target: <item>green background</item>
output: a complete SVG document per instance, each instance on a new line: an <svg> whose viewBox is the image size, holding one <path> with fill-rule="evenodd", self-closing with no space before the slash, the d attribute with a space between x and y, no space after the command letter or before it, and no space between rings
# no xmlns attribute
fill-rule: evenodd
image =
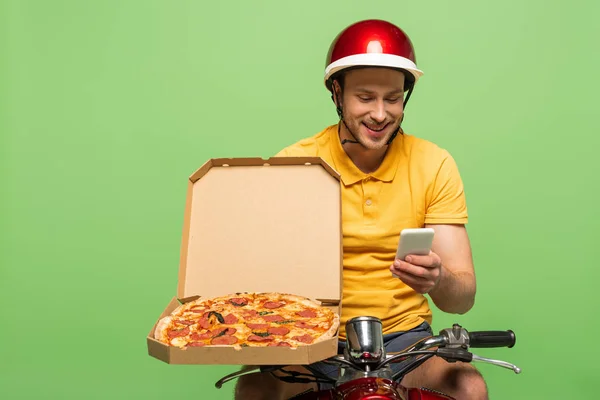
<svg viewBox="0 0 600 400"><path fill-rule="evenodd" d="M598 329L598 266L593 260L598 224L597 96L599 63L597 18L600 8L595 1L357 1L248 1L226 2L184 1L14 1L0 2L0 102L2 223L0 293L0 397L4 399L46 398L59 399L163 399L170 395L202 399L230 399L233 383L218 391L212 383L236 366L172 366L148 356L144 337L175 291L187 176L210 157L267 156L337 120L322 80L325 54L332 38L347 25L362 18L386 18L400 25L413 39L419 66L426 72L408 104L405 131L436 142L455 156L465 182L471 221L469 227L477 270L478 292L475 309L460 317L435 312L435 331L459 321L470 330L515 329L518 339L515 349L481 349L476 354L513 361L523 368L521 376L504 369L482 366L493 399L593 398L592 384L598 374L594 336ZM191 384L192 392L179 390L179 381Z"/></svg>

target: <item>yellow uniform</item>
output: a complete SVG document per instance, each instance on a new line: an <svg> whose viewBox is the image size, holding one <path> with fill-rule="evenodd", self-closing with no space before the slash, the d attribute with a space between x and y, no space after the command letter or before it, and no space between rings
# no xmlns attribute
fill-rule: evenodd
<svg viewBox="0 0 600 400"><path fill-rule="evenodd" d="M391 144L381 165L375 172L368 174L361 172L346 154L340 142L336 125L332 125L312 137L304 139L280 151L276 156L319 156L341 174L343 246L344 250L343 291L340 338L345 339L345 322L354 317L364 315L376 316L383 321L383 334L408 330L426 321L431 323L432 314L426 297L416 292L393 275L389 269L394 260L401 229L422 227L426 224L467 224L467 210L462 181L453 158L447 151L428 141L405 134L399 134ZM346 146L359 146L352 143Z"/></svg>

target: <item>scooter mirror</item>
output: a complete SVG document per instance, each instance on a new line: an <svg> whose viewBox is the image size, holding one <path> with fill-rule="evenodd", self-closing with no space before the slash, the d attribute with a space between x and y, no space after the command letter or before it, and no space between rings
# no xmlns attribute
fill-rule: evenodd
<svg viewBox="0 0 600 400"><path fill-rule="evenodd" d="M346 356L352 362L356 364L376 364L382 361L386 356L383 342L382 323L378 318L367 316L353 318L346 323Z"/></svg>

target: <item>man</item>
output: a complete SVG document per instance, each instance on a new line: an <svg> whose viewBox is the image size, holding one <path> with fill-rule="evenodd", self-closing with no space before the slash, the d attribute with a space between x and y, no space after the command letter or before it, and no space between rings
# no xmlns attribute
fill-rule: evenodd
<svg viewBox="0 0 600 400"><path fill-rule="evenodd" d="M397 27L382 20L367 20L350 25L334 39L327 55L325 85L331 93L340 121L312 137L304 139L281 151L277 156L320 156L341 174L344 260L342 314L340 333L341 347L345 339L345 323L351 318L363 315L375 316L382 319L386 350L400 351L420 339L433 333L430 326L432 316L426 295L444 312L464 314L473 306L476 286L469 240L466 230L467 211L462 182L456 164L449 153L430 142L404 133L400 127L406 102L422 72L416 67L414 52L410 39ZM486 386L480 374L470 364L450 363L434 357L406 376L402 382L405 386L423 386L442 391L459 399L487 399ZM236 387L236 399L285 399L307 390L317 390L316 384L287 384L267 374L241 376ZM410 256L404 261L394 259L401 229L430 226L436 231L432 249L428 256ZM329 365L318 363L313 367L335 378L337 371Z"/></svg>

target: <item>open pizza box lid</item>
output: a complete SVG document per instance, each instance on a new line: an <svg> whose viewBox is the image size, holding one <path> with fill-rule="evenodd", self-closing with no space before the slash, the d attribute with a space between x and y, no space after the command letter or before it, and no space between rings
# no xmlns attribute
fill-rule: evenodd
<svg viewBox="0 0 600 400"><path fill-rule="evenodd" d="M276 157L268 159L254 158L211 159L189 177L182 240L177 293L158 319L169 314L182 302L188 301L198 296L213 297L242 292L275 292L296 294L320 301L339 314L342 289L342 266L343 260L341 218L341 196L338 173L319 157ZM166 345L153 338L155 324L147 338L149 355L171 364L281 365L310 364L337 354L337 337L314 344L291 349L286 347L245 347L239 350L228 347L193 347L185 349Z"/></svg>

